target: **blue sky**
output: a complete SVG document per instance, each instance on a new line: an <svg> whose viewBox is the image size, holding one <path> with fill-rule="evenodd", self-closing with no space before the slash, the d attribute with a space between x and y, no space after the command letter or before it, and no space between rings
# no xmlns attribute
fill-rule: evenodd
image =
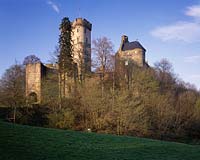
<svg viewBox="0 0 200 160"><path fill-rule="evenodd" d="M87 19L93 24L92 35L92 39L104 36L110 38L114 45L116 51L119 47L122 34L128 35L130 42L138 39L147 50L146 59L150 65L163 58L167 58L173 65L175 73L185 81L195 84L200 89L200 71L199 67L200 63L200 0L169 0L165 1L159 0L0 0L0 75L2 75L6 69L17 61L22 62L25 56L32 54L37 55L43 62L47 62L50 58L50 54L54 49L58 42L59 32L59 25L63 17L68 16L72 21L77 17L82 17Z"/></svg>

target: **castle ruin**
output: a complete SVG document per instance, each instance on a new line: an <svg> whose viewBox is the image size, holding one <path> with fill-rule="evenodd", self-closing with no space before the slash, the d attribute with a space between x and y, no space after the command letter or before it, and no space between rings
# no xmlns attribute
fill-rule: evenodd
<svg viewBox="0 0 200 160"><path fill-rule="evenodd" d="M72 31L71 35L72 37L73 55L73 60L77 67L78 73L78 79L82 79L85 73L91 72L91 36L92 24L85 19L79 18L77 18L71 23L72 27ZM45 65L41 63L38 63L34 64L27 64L26 67L26 96L32 98L36 103L40 103L42 98L41 92L42 90L42 81L45 76L50 72L57 70L59 68L55 65Z"/></svg>
<svg viewBox="0 0 200 160"><path fill-rule="evenodd" d="M71 35L72 37L73 55L73 60L77 67L77 74L78 80L82 80L84 77L85 73L91 73L91 38L92 24L88 21L85 19L80 18L76 18L71 24L72 26L72 31ZM47 74L52 73L57 73L58 67L57 65L49 64L50 65L45 65L41 63L37 63L33 64L27 64L26 67L26 96L31 98L36 103L40 103L42 99L42 81ZM116 58L117 59L134 62L137 66L143 67L148 65L145 61L145 53L146 51L144 47L137 41L129 42L127 36L123 35L121 40L121 44L120 47L115 56Z"/></svg>

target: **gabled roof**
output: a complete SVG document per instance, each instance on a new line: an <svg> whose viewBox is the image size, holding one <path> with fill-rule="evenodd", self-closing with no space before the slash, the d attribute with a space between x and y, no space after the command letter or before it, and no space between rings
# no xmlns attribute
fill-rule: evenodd
<svg viewBox="0 0 200 160"><path fill-rule="evenodd" d="M122 51L131 50L138 48L142 49L142 50L146 51L146 50L138 41L134 41L132 42L128 42L124 43L122 47Z"/></svg>

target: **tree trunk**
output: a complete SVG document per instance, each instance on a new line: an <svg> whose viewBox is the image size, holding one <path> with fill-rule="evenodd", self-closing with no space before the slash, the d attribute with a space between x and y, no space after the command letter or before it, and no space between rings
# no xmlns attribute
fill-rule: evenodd
<svg viewBox="0 0 200 160"><path fill-rule="evenodd" d="M113 80L112 85L112 93L113 91L112 96L112 106L111 111L114 106L114 102L115 98L114 100L115 96L115 77L114 72L113 70L112 77L112 82Z"/></svg>
<svg viewBox="0 0 200 160"><path fill-rule="evenodd" d="M14 106L13 119L13 123L17 122L16 121L16 106Z"/></svg>

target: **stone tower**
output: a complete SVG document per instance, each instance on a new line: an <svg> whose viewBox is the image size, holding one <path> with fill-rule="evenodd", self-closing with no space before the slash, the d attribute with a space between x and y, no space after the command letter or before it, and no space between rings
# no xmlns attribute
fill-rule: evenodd
<svg viewBox="0 0 200 160"><path fill-rule="evenodd" d="M92 24L85 19L81 18L76 18L72 23L72 32L73 58L75 63L76 63L78 71L78 75L79 79L82 79L85 73L91 72L91 36Z"/></svg>
<svg viewBox="0 0 200 160"><path fill-rule="evenodd" d="M137 41L129 42L128 37L125 35L123 35L121 39L121 42L120 47L117 53L118 54L116 54L119 59L122 59L126 61L130 61L134 62L137 66L143 67L144 66L148 66L148 65L145 61L145 55L146 49Z"/></svg>

